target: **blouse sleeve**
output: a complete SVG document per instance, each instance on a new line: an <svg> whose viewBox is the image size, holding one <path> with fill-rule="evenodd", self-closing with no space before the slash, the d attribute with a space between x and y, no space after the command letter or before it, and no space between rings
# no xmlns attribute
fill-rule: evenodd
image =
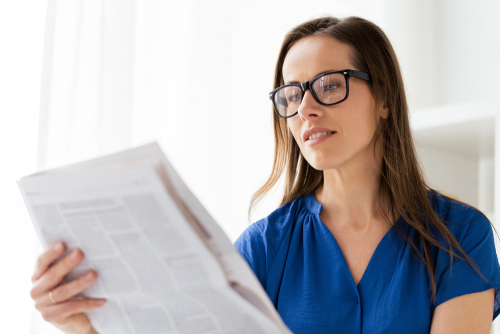
<svg viewBox="0 0 500 334"><path fill-rule="evenodd" d="M245 259L248 263L264 288L265 290L266 270L266 262L267 244L263 236L263 229L265 224L264 220L260 220L251 225L240 235L234 243L234 245L238 251Z"/></svg>
<svg viewBox="0 0 500 334"><path fill-rule="evenodd" d="M463 232L456 233L450 228L462 248L474 263L482 274L489 282L484 280L465 259L461 260L455 257L452 266L449 265L449 253L440 249L439 252L438 262L436 266L436 280L437 294L435 307L448 300L462 295L485 291L495 287L495 299L494 304L493 321L500 312L500 268L495 247L493 231L489 222L483 214L476 212L471 222L465 225L463 224L452 225L456 230L461 229ZM461 253L454 248L456 254L461 255ZM444 261L447 257L447 263Z"/></svg>

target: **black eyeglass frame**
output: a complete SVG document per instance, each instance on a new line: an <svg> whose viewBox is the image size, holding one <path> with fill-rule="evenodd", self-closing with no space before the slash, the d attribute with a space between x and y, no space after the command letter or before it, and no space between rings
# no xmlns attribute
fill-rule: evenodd
<svg viewBox="0 0 500 334"><path fill-rule="evenodd" d="M298 109L294 114L287 116L282 116L278 111L274 98L276 93L281 89L285 87L294 86L298 86L301 90L301 97L300 104L302 101L306 90L310 90L314 98L319 104L328 106L333 105L340 103L344 101L348 98L349 94L349 78L352 77L358 78L367 81L371 81L371 75L365 72L347 69L348 70L332 71L324 73L317 76L311 80L303 83L288 84L279 87L270 92L269 96L272 102L275 113L281 118L289 118L294 116L298 113ZM339 101L329 104L324 103L320 101L315 92L314 89L311 88L314 82L326 75L333 74L335 73L339 73L343 74L346 81L346 94L345 98Z"/></svg>

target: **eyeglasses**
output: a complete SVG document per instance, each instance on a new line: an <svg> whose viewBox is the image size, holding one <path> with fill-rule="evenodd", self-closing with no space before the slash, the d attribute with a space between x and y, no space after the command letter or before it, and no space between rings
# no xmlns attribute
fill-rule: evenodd
<svg viewBox="0 0 500 334"><path fill-rule="evenodd" d="M282 118L288 118L296 115L306 90L309 89L317 102L323 105L334 105L342 102L347 99L349 92L349 78L354 77L368 81L372 81L369 73L353 70L342 70L340 71L333 71L324 73L307 82L301 83L290 84L279 87L269 93L269 96L273 103L274 109L278 116Z"/></svg>

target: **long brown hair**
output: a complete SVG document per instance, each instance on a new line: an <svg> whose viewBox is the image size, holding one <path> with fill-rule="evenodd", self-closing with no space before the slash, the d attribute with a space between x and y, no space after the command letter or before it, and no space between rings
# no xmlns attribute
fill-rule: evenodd
<svg viewBox="0 0 500 334"><path fill-rule="evenodd" d="M417 156L409 123L408 107L400 67L394 51L388 39L381 29L369 21L356 17L340 19L332 17L322 17L305 22L297 26L286 35L282 44L275 69L274 88L284 85L282 67L286 56L291 47L299 40L308 36L317 35L329 36L352 47L352 63L358 70L370 73L372 78L371 90L376 102L382 101L389 110L389 117L378 122L375 137L375 143L381 138L382 167L379 185L379 205L389 225L389 218L382 206L382 199L386 199L393 217L398 211L411 228L405 233L395 224L395 230L405 245L410 244L417 259L424 264L430 277L432 285L432 294L431 303L435 303L437 290L434 276L435 272L431 244L443 249L450 254L450 263L453 263L453 256L464 259L453 252L452 246L459 250L466 260L482 278L488 281L481 273L461 247L446 225L433 209L428 196L445 195L429 187L426 183ZM286 120L278 117L273 111L273 117L275 148L272 172L265 184L253 194L248 212L249 218L253 208L275 185L284 173L284 192L280 206L292 201L300 196L309 194L324 184L323 171L314 169L302 156L299 147L287 127ZM433 236L432 228L437 229L449 246L449 249L443 247ZM416 232L413 238L408 237L412 227ZM421 245L423 249L423 253L418 249Z"/></svg>

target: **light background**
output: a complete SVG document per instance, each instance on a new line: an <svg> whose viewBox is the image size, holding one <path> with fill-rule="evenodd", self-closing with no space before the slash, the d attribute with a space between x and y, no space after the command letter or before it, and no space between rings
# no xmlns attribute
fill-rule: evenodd
<svg viewBox="0 0 500 334"><path fill-rule="evenodd" d="M248 225L247 213L250 197L269 176L273 157L272 116L268 93L272 88L273 70L281 41L287 31L303 21L325 14L341 17L356 15L371 20L384 30L393 44L401 64L412 114L423 108L461 103L473 103L498 97L500 70L500 20L500 2L492 0L441 0L261 1L200 0L170 1L96 0L88 1L21 0L0 2L0 154L0 204L2 211L0 242L0 262L3 274L0 279L0 333L54 333L50 326L43 324L34 310L29 295L37 243L15 180L38 169L58 166L152 141L158 141L181 176L233 241ZM276 191L265 199L250 220L252 222L269 214L278 204L280 191Z"/></svg>

